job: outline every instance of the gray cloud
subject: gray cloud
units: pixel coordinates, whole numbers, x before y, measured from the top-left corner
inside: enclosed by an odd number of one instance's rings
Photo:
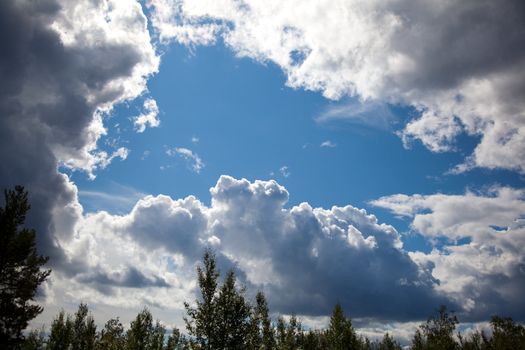
[[[5,188],[21,183],[29,190],[32,207],[27,224],[36,229],[39,251],[52,257],[51,264],[67,268],[61,246],[73,236],[75,226],[82,215],[82,210],[77,200],[77,190],[67,177],[56,170],[60,164],[75,170],[83,170],[91,176],[96,169],[106,167],[115,156],[125,158],[127,152],[123,147],[111,154],[97,149],[96,142],[105,131],[102,122],[104,113],[115,103],[136,97],[145,89],[145,79],[158,68],[158,59],[150,42],[145,19],[139,4],[133,1],[123,2],[109,6],[103,2],[93,1],[7,1],[0,2],[0,115],[0,156],[3,164],[0,170],[0,187]]]
[[[253,291],[263,289],[267,294],[274,311],[285,313],[295,312],[304,315],[323,315],[329,313],[335,302],[341,302],[353,316],[393,320],[422,319],[441,303],[456,305],[456,301],[436,293],[438,281],[432,274],[433,264],[417,264],[403,248],[399,235],[392,226],[378,223],[374,216],[354,207],[313,208],[306,203],[287,209],[288,191],[274,181],[255,181],[239,180],[223,175],[211,190],[212,200],[210,207],[190,196],[184,199],[174,200],[166,196],[148,196],[138,202],[129,214],[120,217],[103,212],[88,215],[79,227],[79,235],[65,247],[71,256],[91,252],[87,264],[110,275],[121,270],[124,263],[135,267],[145,276],[158,275],[180,293],[188,293],[187,287],[195,288],[194,269],[206,246],[213,247],[222,273],[233,267],[242,281]],[[98,273],[93,293],[104,293],[107,286],[115,287],[115,283]],[[169,304],[162,291],[148,288],[149,297]],[[137,292],[137,304],[145,296]],[[116,252],[114,246],[123,247]]]
[[[423,264],[431,264],[435,266],[433,274],[442,281],[437,290],[453,298],[462,305],[463,311],[462,319],[478,321],[495,314],[502,315],[509,315],[518,320],[525,320],[525,303],[521,297],[525,292],[525,223],[523,219],[525,211],[524,191],[505,187],[494,187],[484,194],[468,192],[464,195],[397,195],[380,198],[372,203],[378,206],[389,209],[394,213],[405,216],[410,219],[413,230],[429,238],[446,240],[444,246],[427,254],[420,252],[409,253],[413,260]],[[458,240],[464,240],[465,243],[455,245]]]
[[[140,288],[153,287],[171,287],[163,278],[156,276],[148,277],[146,276],[136,268],[131,266],[122,271],[111,273],[111,274],[105,271],[100,271],[82,274],[77,277],[77,280],[82,283],[93,285],[100,291],[106,294],[112,294],[112,287]]]

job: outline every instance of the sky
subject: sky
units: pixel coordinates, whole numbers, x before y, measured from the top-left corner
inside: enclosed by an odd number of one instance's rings
[[[165,325],[183,327],[184,302],[196,299],[195,269],[206,247],[213,248],[222,272],[234,268],[250,299],[257,290],[264,290],[274,315],[297,314],[309,328],[324,326],[332,308],[338,301],[363,333],[372,336],[385,329],[404,339],[441,304],[448,305],[466,325],[479,325],[495,314],[525,321],[525,54],[525,7],[522,1],[374,1],[346,0],[334,1],[132,0],[109,1],[1,1],[0,6],[0,160],[0,186],[5,189],[21,183],[29,192],[32,208],[26,224],[36,229],[38,251],[50,257],[51,277],[41,288],[38,299],[45,309],[33,325],[49,324],[60,309],[73,311],[80,301],[87,302],[99,323],[117,315],[126,323],[146,305]]]

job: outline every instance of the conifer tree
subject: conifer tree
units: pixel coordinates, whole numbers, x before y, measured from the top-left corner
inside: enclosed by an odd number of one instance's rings
[[[62,310],[54,320],[51,326],[51,330],[47,344],[46,350],[69,350],[73,337],[73,323],[69,315],[66,316],[65,312]]]
[[[250,311],[250,306],[246,301],[244,297],[244,290],[237,290],[236,285],[236,278],[233,271],[229,271],[221,288],[217,297],[215,305],[216,311],[216,319],[218,323],[217,342],[213,344],[213,349],[245,349],[248,336]]]
[[[73,323],[73,336],[71,344],[71,350],[92,350],[95,348],[96,338],[96,326],[93,317],[87,313],[89,313],[88,308],[86,304],[81,303],[75,315],[75,319]]]
[[[402,349],[398,342],[394,340],[394,338],[387,332],[383,337],[381,341],[378,345],[378,350],[402,350]]]
[[[337,304],[334,309],[331,317],[329,327],[326,333],[327,340],[329,349],[338,350],[350,349],[351,350],[359,348],[359,343],[357,336],[350,319],[347,319],[340,304]]]
[[[187,317],[184,318],[187,330],[191,338],[192,343],[200,349],[213,349],[212,344],[216,341],[218,329],[216,323],[215,295],[217,291],[217,282],[219,275],[216,265],[215,257],[211,251],[207,249],[204,254],[203,259],[203,267],[199,266],[197,268],[198,282],[201,294],[200,299],[196,301],[196,307],[192,307],[187,303],[184,304],[187,312]]]
[[[31,229],[21,228],[25,221],[26,215],[30,208],[28,201],[28,193],[20,186],[16,186],[14,190],[4,190],[5,200],[5,206],[0,208],[0,342],[6,349],[17,348],[22,344],[24,336],[22,332],[27,326],[30,321],[43,311],[42,307],[32,303],[38,286],[48,277],[51,271],[42,269],[48,258],[37,254],[35,243],[35,231]]]

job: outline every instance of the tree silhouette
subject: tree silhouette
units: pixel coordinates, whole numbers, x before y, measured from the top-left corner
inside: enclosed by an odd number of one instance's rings
[[[42,266],[47,262],[48,258],[37,254],[35,243],[35,231],[31,229],[21,228],[25,220],[30,207],[27,193],[22,186],[16,186],[14,190],[5,190],[5,206],[0,208],[0,343],[8,349],[19,347],[24,338],[22,332],[27,326],[30,321],[43,311],[42,307],[33,303],[37,288],[49,275],[52,270],[43,270]]]

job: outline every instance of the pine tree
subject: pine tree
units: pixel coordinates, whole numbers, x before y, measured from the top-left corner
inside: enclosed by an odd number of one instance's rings
[[[212,343],[214,349],[227,349],[232,350],[245,348],[248,336],[250,311],[250,306],[246,301],[244,297],[244,290],[237,290],[236,285],[236,278],[233,271],[229,271],[221,288],[217,297],[215,305],[216,311],[216,319],[218,323],[217,341]]]
[[[73,323],[73,337],[71,345],[71,350],[92,350],[95,348],[96,338],[96,326],[93,317],[89,315],[88,306],[85,304],[81,303],[75,315],[75,319]]]
[[[328,343],[329,349],[338,350],[350,349],[351,350],[359,348],[359,342],[355,331],[350,320],[345,317],[343,309],[340,304],[337,304],[334,309],[330,321],[329,329],[326,332],[326,336]]]
[[[61,311],[57,317],[54,320],[52,324],[49,338],[47,344],[46,350],[68,350],[72,341],[73,337],[73,323],[69,315],[66,316],[65,312]]]
[[[49,275],[51,271],[40,269],[48,260],[48,258],[37,254],[35,243],[35,230],[20,227],[24,224],[26,215],[30,208],[28,201],[28,193],[20,186],[16,186],[14,190],[5,190],[5,206],[0,208],[0,343],[7,349],[19,347],[23,341],[23,331],[31,320],[43,311],[42,307],[31,303],[34,299],[37,288]]]
[[[187,317],[184,318],[187,330],[195,346],[197,346],[201,349],[213,349],[212,344],[216,341],[218,329],[216,323],[215,295],[217,291],[217,282],[219,275],[216,265],[215,257],[210,250],[206,250],[203,257],[203,267],[197,266],[198,283],[200,288],[201,294],[200,300],[196,300],[196,307],[192,307],[187,303],[184,304],[187,312]]]
[[[252,311],[250,323],[250,327],[248,343],[248,347],[252,349],[275,349],[275,344],[274,335],[269,316],[269,311],[265,296],[264,296],[263,292],[259,291],[256,296],[256,304]]]
[[[394,338],[387,332],[384,336],[382,340],[378,345],[378,350],[402,350],[402,349],[398,342],[394,340]]]

